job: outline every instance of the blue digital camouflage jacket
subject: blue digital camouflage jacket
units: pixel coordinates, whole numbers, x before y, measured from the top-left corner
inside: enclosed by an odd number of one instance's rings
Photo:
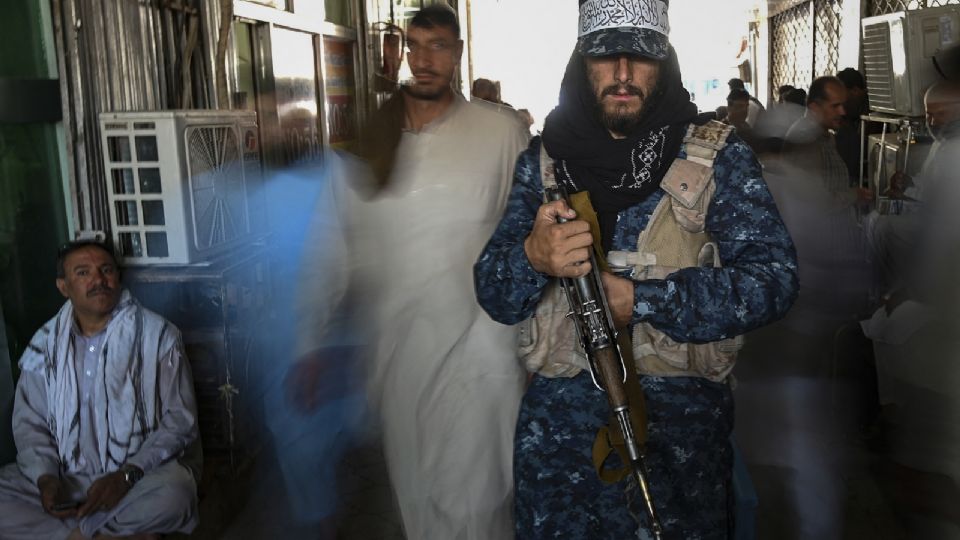
[[[722,268],[695,267],[682,269],[661,280],[634,281],[635,300],[632,323],[648,322],[678,342],[702,343],[733,337],[772,322],[784,316],[792,304],[798,291],[797,260],[794,246],[763,178],[760,166],[751,149],[735,134],[731,134],[727,144],[714,161],[716,192],[708,210],[706,229],[718,247]],[[475,287],[479,303],[493,319],[504,324],[516,324],[532,315],[550,278],[532,269],[522,245],[531,231],[537,211],[544,201],[539,161],[540,139],[536,137],[517,160],[513,185],[504,216],[474,266]],[[635,251],[639,235],[665,192],[660,189],[643,202],[619,213],[612,246],[615,251]],[[678,157],[686,157],[684,145]]]

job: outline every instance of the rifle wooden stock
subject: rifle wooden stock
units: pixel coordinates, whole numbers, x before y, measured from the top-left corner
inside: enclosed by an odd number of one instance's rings
[[[624,377],[622,361],[618,354],[615,345],[592,352],[594,358],[601,384],[606,392],[611,409],[615,411],[629,406],[629,401],[623,379]]]

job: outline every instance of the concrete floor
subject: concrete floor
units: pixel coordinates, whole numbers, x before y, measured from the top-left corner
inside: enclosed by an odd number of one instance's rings
[[[289,497],[269,452],[264,452],[263,456],[267,463],[252,472],[253,479],[251,492],[244,508],[218,538],[225,540],[271,539],[372,540],[404,540],[398,511],[387,479],[384,458],[374,443],[355,449],[341,462],[338,475],[338,488],[339,514],[330,520],[311,524],[298,523],[292,512]]]
[[[752,333],[737,368],[737,419],[735,438],[746,462],[759,499],[757,518],[757,539],[848,539],[855,540],[960,539],[960,491],[948,477],[916,470],[897,464],[890,458],[883,434],[891,428],[884,420],[865,427],[865,404],[871,397],[868,392],[872,384],[864,367],[872,346],[847,321],[826,315],[817,292],[805,291],[786,320]]]
[[[836,368],[833,364],[834,321],[811,322],[802,302],[787,319],[750,335],[736,371],[737,424],[734,437],[746,463],[759,500],[755,522],[757,539],[941,540],[960,539],[960,492],[948,477],[921,472],[894,463],[885,454],[876,431],[867,435],[859,428],[860,392],[860,360],[864,353],[863,342],[841,336]],[[241,510],[233,519],[222,516],[225,532],[199,531],[192,537],[231,540],[288,538],[295,539],[391,540],[404,538],[387,479],[383,458],[373,441],[348,454],[338,468],[340,511],[335,520],[311,526],[295,526],[288,499],[268,449],[260,453],[259,463],[245,474],[250,479],[233,487],[250,491]]]

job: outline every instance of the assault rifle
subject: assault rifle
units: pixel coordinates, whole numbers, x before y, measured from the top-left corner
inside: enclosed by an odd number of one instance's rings
[[[618,344],[618,336],[603,289],[595,251],[591,247],[589,261],[592,267],[591,272],[580,278],[560,278],[562,287],[567,297],[571,311],[568,315],[574,323],[578,337],[589,361],[591,375],[597,388],[606,393],[609,405],[625,443],[631,472],[639,486],[655,540],[662,540],[662,527],[653,504],[642,452],[630,419],[630,405],[625,385],[627,369]],[[570,205],[563,188],[559,186],[546,189],[547,198],[552,201],[563,200]],[[569,220],[558,216],[557,221],[563,224]]]

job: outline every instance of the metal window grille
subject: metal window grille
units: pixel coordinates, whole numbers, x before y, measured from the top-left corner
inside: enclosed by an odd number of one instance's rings
[[[842,27],[842,0],[814,0],[815,26],[815,38],[813,43],[814,53],[814,76],[832,75],[838,72],[840,34]]]
[[[777,88],[783,85],[792,85],[799,88],[807,88],[812,81],[812,62],[813,24],[811,9],[811,2],[805,2],[771,17],[772,60],[771,65],[772,70],[773,88]]]
[[[787,84],[806,89],[817,76],[832,74],[838,71],[839,51],[842,27],[843,0],[809,0],[774,15],[770,20],[772,41],[771,54],[771,63],[773,88]]]
[[[936,7],[948,5],[960,5],[960,0],[870,0],[869,10],[870,16],[882,15],[901,11],[922,9],[929,7]]]

